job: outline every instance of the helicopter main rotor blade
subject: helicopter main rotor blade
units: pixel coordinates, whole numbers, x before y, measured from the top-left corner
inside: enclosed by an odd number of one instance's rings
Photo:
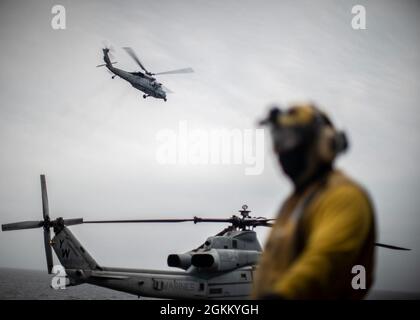
[[[195,220],[193,219],[135,219],[131,220],[91,220],[83,221],[84,224],[89,223],[169,223],[188,222],[192,222]]]
[[[273,223],[265,222],[258,225],[260,226],[269,227],[273,227],[274,224]]]
[[[140,60],[137,56],[133,49],[130,47],[123,47],[123,48],[127,53],[127,54],[131,56],[131,57],[140,67],[140,68],[148,74],[150,73],[143,65]]]
[[[224,223],[230,223],[234,220],[231,218],[226,219],[224,218],[221,219],[217,218],[202,218],[196,217],[195,216],[194,223],[207,222]]]
[[[168,71],[155,73],[152,75],[156,75],[173,74],[178,74],[189,73],[193,73],[194,71],[193,69],[189,67],[190,68],[185,68]]]
[[[207,218],[193,217],[195,218],[181,219],[139,219],[117,220],[83,220],[83,224],[89,223],[93,224],[94,223],[150,223],[171,223],[188,222],[201,223],[205,222],[222,223],[243,223],[253,225],[260,225],[258,224],[264,225],[268,223],[267,222],[275,219],[256,219],[252,218],[243,220],[237,217],[227,218]]]
[[[375,243],[375,246],[381,247],[394,250],[398,250],[409,251],[412,249],[400,247],[386,244],[379,243]]]
[[[385,248],[393,250],[409,251],[412,249],[407,248],[390,245],[381,243],[375,243],[374,245],[376,246]],[[259,225],[260,226],[272,227],[274,224],[267,221],[272,221],[276,219],[266,219],[266,220],[261,222]]]
[[[205,218],[193,217],[195,218],[181,219],[139,219],[117,220],[84,220],[83,222],[84,224],[89,223],[171,223],[188,222],[192,222],[196,223],[201,222],[213,222],[228,223],[232,221],[232,218],[226,219],[219,219]]]
[[[74,218],[72,219],[63,219],[64,225],[67,226],[82,224],[84,223],[83,218]]]

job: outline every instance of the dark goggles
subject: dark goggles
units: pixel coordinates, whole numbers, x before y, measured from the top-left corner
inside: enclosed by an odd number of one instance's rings
[[[307,125],[280,125],[278,120],[281,116],[283,112],[277,108],[271,109],[267,118],[261,121],[260,120],[260,125],[270,125],[271,133],[275,150],[277,153],[281,153],[288,152],[295,149],[300,146],[312,142],[317,133],[316,126],[317,120]]]

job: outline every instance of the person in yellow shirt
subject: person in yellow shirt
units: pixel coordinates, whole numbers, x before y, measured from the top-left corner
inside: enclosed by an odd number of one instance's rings
[[[327,115],[311,104],[292,105],[286,112],[276,108],[271,110],[269,117],[261,123],[270,125],[274,149],[284,173],[290,178],[294,186],[293,192],[285,201],[280,210],[267,241],[257,269],[253,289],[252,298],[259,299],[362,299],[367,293],[373,282],[374,263],[375,225],[374,209],[367,193],[361,186],[339,170],[334,168],[335,157],[347,149],[347,140],[344,132],[336,130]],[[364,285],[354,287],[351,280],[357,275],[352,271],[355,265],[364,269]]]

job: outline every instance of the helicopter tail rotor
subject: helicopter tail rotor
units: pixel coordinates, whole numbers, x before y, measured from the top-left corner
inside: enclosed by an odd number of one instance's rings
[[[102,50],[107,50],[107,53],[108,51],[111,56],[115,51],[115,50],[114,46],[109,43],[108,41],[104,40],[102,42],[102,46],[104,49]]]
[[[43,215],[43,220],[37,221],[27,221],[11,223],[2,225],[2,231],[13,231],[18,230],[40,228],[42,227],[44,232],[44,245],[46,257],[47,269],[49,274],[53,273],[52,272],[53,264],[53,259],[51,245],[51,235],[50,228],[54,227],[58,225],[70,225],[83,224],[83,218],[73,219],[65,219],[59,218],[55,220],[51,221],[49,214],[49,208],[47,191],[45,175],[41,175],[40,178],[41,182],[41,186]]]
[[[118,63],[116,62],[111,62],[111,60],[114,60],[114,56],[113,54],[115,51],[114,47],[111,45],[106,41],[102,41],[102,45],[103,59],[105,63],[106,64],[100,64],[95,67],[111,66],[114,64]]]
[[[114,50],[112,46],[109,46],[105,44],[102,50],[103,52],[103,59],[105,63],[97,65],[96,67],[104,67],[102,66],[112,67],[112,65],[118,63],[116,62],[111,62],[114,58],[111,52],[114,52]]]
[[[49,224],[50,220],[49,211],[49,207],[47,191],[45,175],[40,176],[41,181],[41,185],[42,203],[44,223],[43,222],[44,236],[44,245],[46,257],[47,267],[48,273],[50,274],[52,273],[53,263],[52,250],[50,245],[51,239],[50,228]]]
[[[2,225],[2,231],[11,231],[27,229],[33,229],[38,228],[43,226],[44,222],[44,221],[40,220],[42,221],[25,221],[13,223],[5,224]]]

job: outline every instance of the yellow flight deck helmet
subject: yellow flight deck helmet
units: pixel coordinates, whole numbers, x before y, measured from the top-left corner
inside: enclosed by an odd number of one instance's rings
[[[288,109],[285,112],[277,107],[271,109],[267,118],[259,123],[270,126],[274,150],[278,156],[282,167],[284,171],[293,181],[298,186],[314,175],[319,168],[331,166],[337,155],[346,151],[348,147],[348,143],[346,135],[343,131],[337,131],[328,116],[312,103],[305,103],[303,104],[294,104]]]

